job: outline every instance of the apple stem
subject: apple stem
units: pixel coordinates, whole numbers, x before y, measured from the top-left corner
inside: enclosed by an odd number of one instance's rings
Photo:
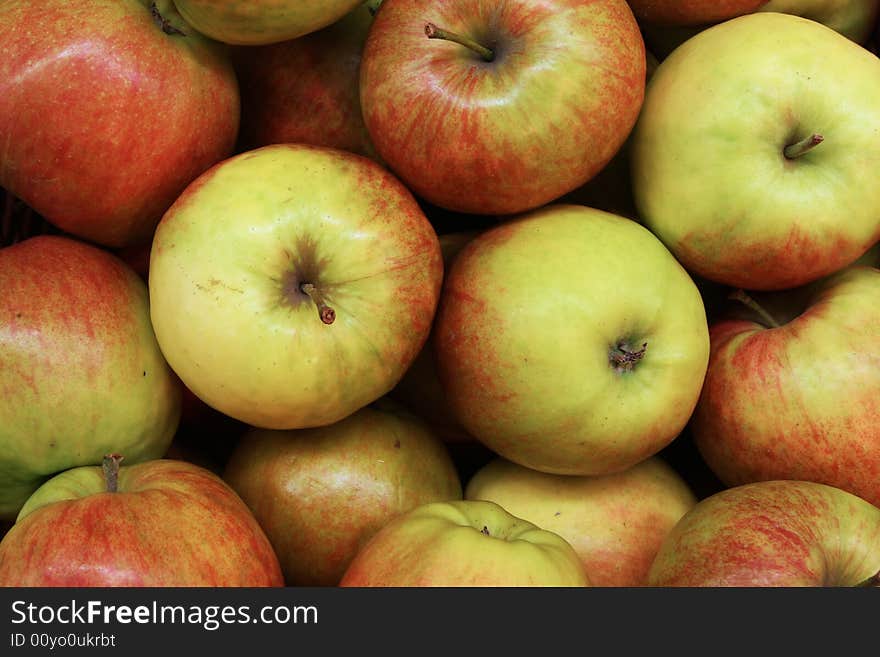
[[[647,346],[647,342],[642,344],[641,348],[635,351],[631,351],[627,345],[623,343],[618,344],[610,351],[609,359],[616,369],[623,371],[631,371],[635,366],[645,355]]]
[[[118,491],[118,478],[120,465],[124,457],[120,454],[112,453],[104,456],[102,463],[102,469],[105,480],[107,492],[114,493]]]
[[[325,303],[322,296],[313,283],[302,283],[300,286],[301,291],[310,297],[317,307],[320,319],[323,323],[328,325],[334,323],[336,316],[335,311]]]
[[[365,4],[371,15],[375,15],[385,0],[367,0]]]
[[[856,587],[861,587],[865,588],[870,587],[880,587],[880,570],[878,572],[857,584],[856,583]]]
[[[770,327],[775,328],[781,328],[779,322],[765,309],[756,301],[742,289],[738,289],[730,293],[729,298],[742,303],[759,314]]]
[[[824,136],[817,134],[813,134],[808,137],[800,141],[785,146],[783,153],[787,159],[795,159],[807,153],[824,141]]]
[[[428,38],[433,39],[442,39],[457,43],[466,47],[473,51],[482,57],[485,61],[490,62],[494,60],[495,55],[492,50],[467,37],[439,28],[435,24],[428,22],[425,26],[425,33]]]
[[[163,17],[158,8],[156,2],[151,2],[149,8],[152,17],[154,21],[162,30],[165,34],[174,35],[186,36],[186,33],[173,25],[171,23],[167,18]]]

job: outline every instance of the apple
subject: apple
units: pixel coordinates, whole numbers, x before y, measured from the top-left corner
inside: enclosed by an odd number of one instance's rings
[[[97,465],[107,451],[124,450],[130,463],[161,457],[165,453],[178,426],[181,410],[181,386],[162,355],[150,321],[147,287],[137,274],[115,256],[98,247],[61,235],[38,235],[0,250],[0,379],[0,517],[12,518],[38,486],[55,473],[76,466]]]
[[[0,586],[27,587],[262,587],[283,585],[279,563],[265,534],[241,499],[217,475],[190,463],[163,459],[120,467],[121,455],[105,456],[102,466],[87,466],[70,469],[48,480],[32,495],[19,514],[16,523],[0,543]]]
[[[634,14],[641,21],[661,25],[683,26],[716,23],[754,12],[769,0],[627,0]]]
[[[880,0],[770,0],[758,10],[765,12],[777,12],[800,16],[824,24],[859,44],[864,44],[868,39],[880,13]]]
[[[537,4],[528,0],[511,0],[500,5],[492,0],[454,0],[428,3],[418,0],[393,0],[383,3],[375,16],[362,56],[360,87],[362,110],[367,128],[378,155],[420,197],[435,205],[463,213],[497,215],[517,213],[543,205],[584,184],[604,167],[622,146],[638,116],[645,88],[645,52],[638,25],[624,0],[549,0]]]
[[[622,472],[596,477],[547,474],[523,467],[501,458],[495,458],[476,473],[467,483],[464,499],[493,501],[514,515],[562,537],[573,547],[581,559],[593,586],[633,587],[646,585],[648,571],[666,535],[697,502],[697,498],[679,474],[660,458],[651,457]]]
[[[640,217],[690,272],[730,286],[753,290],[778,290],[799,286],[834,272],[853,262],[880,238],[880,186],[872,184],[870,172],[880,166],[880,59],[834,30],[807,19],[780,13],[755,13],[718,24],[690,38],[661,63],[649,84],[643,109],[632,137],[633,190]]]
[[[598,475],[621,471],[658,452],[677,436],[689,419],[701,390],[709,353],[708,327],[702,299],[692,279],[654,235],[632,220],[582,206],[552,204],[483,232],[462,248],[447,274],[435,323],[434,345],[439,377],[452,412],[466,430],[500,456],[531,469],[559,474]]]
[[[769,0],[755,11],[783,13],[800,16],[824,24],[859,44],[866,44],[880,12],[880,0]],[[660,25],[643,22],[640,25],[647,46],[653,50],[663,59],[682,43],[712,25],[690,25],[686,26]]]
[[[86,4],[67,0],[10,0],[0,3],[0,41],[5,45],[0,67],[0,141],[5,144],[0,169],[0,184],[66,233],[106,246],[119,247],[149,241],[161,215],[191,180],[233,151],[239,122],[239,96],[234,70],[225,52],[183,23],[170,0],[91,0]]]
[[[438,375],[433,344],[433,330],[422,349],[396,386],[388,393],[389,397],[399,402],[428,423],[437,434],[447,443],[472,442],[476,440],[467,433],[451,411]],[[444,263],[444,270],[448,269],[458,252],[470,241],[479,234],[480,230],[463,230],[438,235]]]
[[[373,157],[375,153],[362,118],[359,93],[359,68],[363,47],[373,16],[365,3],[350,12],[339,21],[319,31],[290,40],[263,46],[242,46],[232,49],[233,62],[237,72],[241,91],[241,126],[239,136],[239,150],[246,150],[277,143],[305,143],[342,149]]]
[[[573,548],[560,536],[513,515],[494,502],[479,500],[428,503],[418,507],[392,520],[379,530],[355,556],[340,581],[340,587],[589,587],[590,580]]]
[[[638,213],[633,197],[631,178],[631,167],[629,159],[630,145],[628,139],[611,160],[593,177],[583,185],[559,198],[557,202],[589,206],[639,221]],[[646,81],[650,80],[651,76],[659,64],[657,57],[646,49]]]
[[[231,44],[252,46],[269,44],[297,38],[325,27],[338,20],[359,5],[364,0],[249,0],[245,2],[238,0],[173,0],[183,18],[202,33],[216,40]]]
[[[806,287],[765,296],[738,294],[761,313],[753,317],[732,317],[714,322],[711,327],[711,354],[704,386],[691,426],[695,442],[708,465],[727,486],[771,479],[796,479],[814,481],[838,487],[880,506],[880,426],[875,419],[880,415],[880,363],[875,345],[880,338],[880,269],[856,265]]]
[[[650,569],[649,584],[656,587],[813,587],[870,585],[880,570],[880,509],[855,495],[821,483],[792,480],[779,480],[749,484],[726,489],[702,500],[683,517],[666,537]]]
[[[351,560],[367,540],[392,519],[422,504],[462,499],[462,486],[452,459],[438,436],[422,421],[382,399],[379,405],[362,409],[336,423],[324,427],[286,431],[252,429],[239,442],[225,467],[224,478],[243,499],[267,534],[279,558],[288,586],[336,586]]]
[[[438,237],[406,187],[376,161],[349,152],[300,144],[276,144],[239,154],[213,167],[191,184],[162,218],[153,241],[149,271],[151,316],[159,344],[171,367],[194,394],[218,411],[252,426],[271,429],[307,428],[334,423],[387,393],[398,382],[424,345],[432,324],[444,272]]]

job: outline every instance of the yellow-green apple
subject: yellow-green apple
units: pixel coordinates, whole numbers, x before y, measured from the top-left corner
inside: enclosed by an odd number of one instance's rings
[[[681,519],[664,540],[649,572],[649,585],[657,587],[818,587],[871,585],[880,570],[880,509],[859,497],[834,487],[814,482],[791,480],[775,480],[744,485],[723,490],[702,500]]]
[[[341,587],[583,587],[591,584],[577,553],[562,537],[515,516],[493,502],[480,500],[429,503],[418,507],[390,521],[359,550],[339,582]]]
[[[86,3],[63,0],[11,0],[0,3],[0,41],[5,47],[0,64],[0,141],[4,144],[0,170],[0,183],[60,229],[81,238],[114,248],[149,240],[162,214],[191,180],[233,151],[239,122],[239,95],[234,70],[226,53],[217,45],[189,28],[175,11],[171,0],[93,0]]]
[[[38,486],[55,473],[76,466],[99,464],[107,451],[124,450],[131,463],[163,456],[178,426],[181,409],[181,386],[163,357],[150,322],[148,292],[144,281],[117,257],[100,248],[75,239],[58,235],[39,235],[0,250],[0,454],[0,517],[13,517]]]
[[[341,150],[298,144],[277,144],[242,153],[213,167],[190,185],[162,218],[153,240],[149,272],[150,309],[156,336],[166,359],[187,387],[210,406],[251,426],[273,429],[305,428],[334,423],[387,393],[397,383],[421,349],[431,328],[444,272],[438,237],[407,187],[372,159]]]
[[[245,2],[240,0],[173,0],[176,7],[185,20],[202,33],[216,40],[230,44],[251,46],[269,44],[294,39],[328,26],[359,5],[364,0],[249,0]]]
[[[364,4],[350,12],[339,21],[319,31],[287,41],[261,46],[242,46],[232,49],[233,61],[238,76],[241,93],[241,125],[239,135],[239,150],[246,150],[277,143],[305,143],[338,148],[369,156],[375,156],[362,116],[359,93],[359,68],[363,47],[372,18],[368,7]]]
[[[691,427],[696,444],[708,465],[729,486],[769,479],[800,479],[834,485],[880,506],[880,359],[876,346],[880,338],[880,269],[854,265],[812,285],[771,295],[739,295],[763,314],[720,319],[711,325],[711,355],[702,395],[695,410]]]
[[[389,397],[401,403],[414,413],[429,423],[434,431],[446,442],[471,442],[475,439],[467,433],[451,411],[437,373],[432,331],[422,349],[396,386],[388,393]],[[444,269],[447,270],[454,258],[464,245],[478,235],[480,230],[463,230],[455,232],[439,234],[439,240],[444,262]]]
[[[752,13],[765,4],[769,0],[627,0],[634,14],[639,20],[654,24],[679,26],[690,25],[702,25],[721,22],[735,17]]]
[[[499,215],[524,211],[545,204],[574,189],[595,175],[619,150],[635,123],[644,95],[646,65],[643,41],[634,17],[624,0],[566,0],[490,2],[486,0],[455,0],[425,3],[419,0],[385,0],[375,17],[362,56],[360,90],[364,120],[378,154],[418,196],[436,205],[464,213]]]
[[[532,469],[560,474],[596,475],[622,471],[669,445],[687,423],[700,393],[709,353],[708,325],[700,292],[688,274],[655,236],[632,220],[583,206],[552,204],[485,231],[464,246],[447,272],[434,329],[434,347],[440,381],[455,417],[468,432],[500,456]]]
[[[595,477],[548,474],[523,467],[501,458],[494,459],[474,474],[466,486],[465,499],[494,501],[513,515],[559,535],[573,547],[581,559],[593,586],[630,587],[646,585],[648,571],[666,535],[697,502],[697,498],[682,477],[659,457],[650,457],[623,472]]]
[[[751,290],[777,290],[799,286],[838,270],[859,258],[880,236],[880,186],[873,184],[872,172],[880,166],[880,60],[858,44],[818,22],[786,14],[760,12],[723,22],[690,38],[662,62],[649,83],[644,106],[632,138],[633,189],[640,217],[690,271],[714,281]]]
[[[11,530],[0,543],[0,586],[31,587],[263,587],[284,585],[280,565],[267,538],[245,504],[219,476],[203,468],[181,461],[162,459],[122,467],[120,454],[106,455],[101,466],[82,466],[60,473],[42,485],[27,501]]]
[[[383,399],[377,407],[367,407],[338,422],[324,427],[286,431],[253,429],[242,438],[228,461],[223,477],[244,500],[269,538],[282,565],[286,583],[291,586],[336,586],[357,551],[382,527],[396,517],[426,503],[462,499],[462,485],[450,454],[438,436],[422,421]]]

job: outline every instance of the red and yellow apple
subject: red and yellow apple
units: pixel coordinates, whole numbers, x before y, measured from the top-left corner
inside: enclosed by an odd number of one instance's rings
[[[0,543],[0,586],[27,587],[260,587],[284,585],[279,563],[266,536],[244,503],[219,476],[190,463],[161,459],[121,468],[119,455],[108,455],[101,466],[73,468],[51,478],[31,496],[9,532]]]
[[[339,422],[319,428],[283,431],[253,429],[240,439],[226,466],[223,477],[244,500],[266,533],[279,558],[288,586],[336,586],[354,555],[380,528],[397,516],[426,503],[462,499],[462,486],[454,464],[440,438],[422,421],[383,400],[380,406],[363,408]]]
[[[564,538],[577,551],[593,586],[622,587],[646,586],[649,569],[665,537],[682,517],[697,503],[697,498],[682,477],[659,457],[651,457],[622,472],[596,477],[548,474],[523,467],[497,457],[474,474],[467,483],[464,499],[493,501],[512,514]]]
[[[514,516],[493,502],[477,500],[428,503],[386,523],[356,555],[340,581],[341,587],[589,587],[589,578],[573,548],[557,534],[539,528],[529,522]]]

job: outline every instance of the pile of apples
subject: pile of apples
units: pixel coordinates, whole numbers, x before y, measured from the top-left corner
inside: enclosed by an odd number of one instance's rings
[[[286,2],[215,0],[7,0],[0,4],[0,182],[4,196],[0,246],[0,586],[876,586],[880,567],[880,65],[876,50],[880,0],[290,0]]]

